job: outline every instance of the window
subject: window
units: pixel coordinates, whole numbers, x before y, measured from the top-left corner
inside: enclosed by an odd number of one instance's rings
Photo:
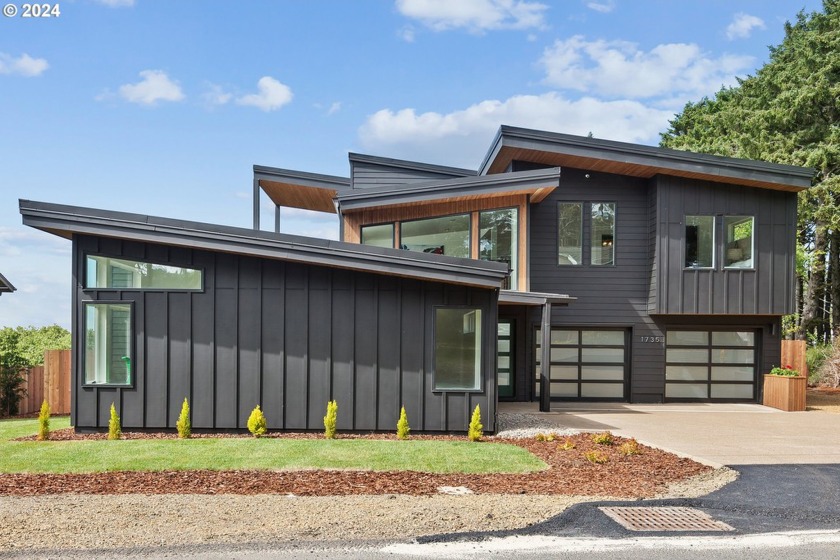
[[[434,361],[434,390],[477,391],[481,386],[482,315],[481,309],[463,308],[441,308],[435,308]]]
[[[558,209],[558,265],[582,265],[582,203],[560,203]]]
[[[401,233],[400,248],[422,252],[447,255],[465,258],[470,258],[470,214],[462,214],[405,222],[401,222]]]
[[[615,218],[615,203],[591,203],[591,265],[614,265],[614,258]]]
[[[729,268],[754,268],[753,255],[754,244],[753,240],[754,220],[753,216],[724,216],[723,221],[725,241],[724,267]]]
[[[87,259],[86,288],[144,289],[202,290],[202,271],[196,269],[163,265],[131,260],[88,255]]]
[[[715,216],[686,216],[685,221],[685,268],[714,268],[715,224]]]
[[[479,218],[479,234],[478,246],[480,259],[497,261],[507,263],[511,271],[509,282],[504,288],[516,289],[517,281],[518,215],[516,208],[480,212]]]
[[[85,303],[84,379],[86,384],[128,385],[132,384],[131,341],[132,336],[131,321],[131,303]]]
[[[367,245],[394,248],[394,225],[389,223],[380,225],[364,226],[361,229],[361,243]]]

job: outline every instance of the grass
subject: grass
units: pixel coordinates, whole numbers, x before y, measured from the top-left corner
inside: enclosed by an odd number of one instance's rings
[[[37,433],[37,420],[0,420],[0,473],[85,473],[111,471],[148,471],[209,469],[218,470],[251,469],[283,470],[306,469],[409,470],[433,473],[522,473],[546,469],[546,464],[522,448],[507,444],[484,443],[478,444],[462,441],[325,440],[231,438],[176,440],[132,440],[110,441],[103,440],[44,442],[17,442],[8,440]],[[52,429],[68,428],[69,418],[52,418]]]

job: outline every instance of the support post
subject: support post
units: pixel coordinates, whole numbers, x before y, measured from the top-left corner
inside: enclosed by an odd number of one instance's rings
[[[542,312],[541,341],[541,367],[540,380],[541,386],[540,401],[539,412],[550,412],[550,364],[551,316],[551,303],[547,300],[543,306]]]
[[[253,183],[253,230],[260,230],[260,189],[259,180],[256,178],[254,178]]]
[[[279,205],[275,205],[275,225],[274,225],[276,233],[280,233],[280,224],[281,212],[280,207]]]

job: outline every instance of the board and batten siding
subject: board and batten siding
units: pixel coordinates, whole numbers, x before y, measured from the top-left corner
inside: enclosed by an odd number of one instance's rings
[[[73,244],[74,318],[74,374],[73,425],[80,429],[107,429],[111,402],[116,403],[124,429],[174,429],[184,397],[190,400],[193,428],[211,430],[244,430],[250,410],[261,403],[270,429],[322,430],[327,400],[336,399],[339,405],[338,426],[339,430],[395,431],[401,405],[405,405],[411,427],[417,431],[466,431],[472,409],[479,404],[487,431],[495,429],[495,369],[497,302],[496,291],[222,253],[77,235]],[[133,387],[85,387],[82,380],[83,301],[133,301]],[[474,306],[484,310],[482,392],[432,392],[434,307],[438,305]],[[83,289],[85,257],[88,253],[202,269],[205,289],[198,291]]]
[[[794,310],[795,239],[797,212],[797,193],[721,184],[659,175],[655,180],[657,207],[656,253],[659,261],[655,270],[656,280],[652,287],[650,307],[651,313],[670,314],[752,314],[783,315]],[[755,269],[723,269],[721,215],[749,215],[755,218],[754,243]],[[714,269],[685,269],[684,262],[685,217],[687,215],[716,215],[716,265]]]

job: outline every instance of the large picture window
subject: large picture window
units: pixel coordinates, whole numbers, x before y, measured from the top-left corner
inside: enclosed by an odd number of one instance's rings
[[[516,208],[480,212],[479,220],[479,237],[478,246],[480,259],[507,263],[511,271],[508,284],[504,288],[517,289],[517,283],[518,215]]]
[[[435,308],[434,357],[434,390],[476,391],[481,389],[482,314],[481,310],[472,308],[442,308]]]
[[[131,260],[89,255],[87,259],[86,282],[86,288],[141,289],[195,290],[202,290],[202,271],[196,269],[164,265]]]
[[[466,258],[470,258],[470,214],[465,214],[447,216],[404,222],[400,226],[401,248],[416,251]]]
[[[132,384],[132,354],[131,303],[85,303],[84,346],[84,384],[127,385]]]
[[[558,206],[558,265],[578,265],[582,264],[582,203],[560,203]]]
[[[615,203],[591,203],[591,265],[614,265],[615,218]]]
[[[724,216],[723,221],[725,244],[724,265],[728,268],[754,268],[753,258],[754,240],[754,220],[752,216]]]
[[[685,223],[685,268],[714,268],[715,224],[715,216],[686,216]]]

